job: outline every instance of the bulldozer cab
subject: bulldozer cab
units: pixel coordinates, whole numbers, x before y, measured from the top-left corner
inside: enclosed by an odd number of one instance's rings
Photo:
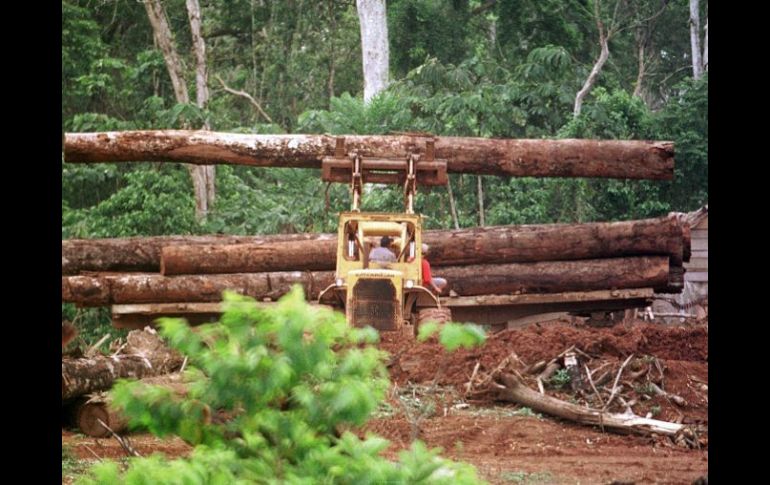
[[[421,237],[422,217],[417,214],[344,212],[340,214],[338,229],[337,263],[334,284],[325,290],[320,297],[321,302],[344,307],[348,321],[355,326],[371,326],[381,331],[391,331],[400,330],[405,322],[412,322],[415,304],[419,298],[439,306],[439,300],[422,285],[422,241]],[[391,248],[396,261],[379,261],[370,259],[370,253],[382,236],[389,236],[393,241]]]
[[[415,304],[440,307],[440,300],[422,285],[422,217],[412,210],[417,181],[427,185],[446,184],[446,162],[432,158],[433,148],[432,139],[427,141],[427,160],[420,160],[418,156],[408,153],[404,160],[365,159],[356,154],[344,154],[344,139],[338,139],[335,156],[324,159],[322,165],[323,179],[330,182],[346,180],[344,171],[351,182],[352,211],[341,213],[338,226],[338,240],[335,282],[320,293],[319,302],[344,308],[348,322],[357,327],[370,326],[380,331],[400,331],[405,323],[416,324]],[[365,213],[358,210],[363,184],[367,180],[379,183],[392,183],[404,186],[405,213]],[[395,260],[389,261],[371,257],[372,250],[383,236],[388,236],[392,241],[390,249]]]

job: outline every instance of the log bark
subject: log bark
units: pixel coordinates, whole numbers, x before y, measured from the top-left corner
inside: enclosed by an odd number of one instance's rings
[[[101,425],[98,420],[101,420],[115,432],[120,433],[126,430],[129,420],[124,414],[110,405],[112,401],[107,393],[99,393],[80,403],[76,409],[75,424],[85,435],[100,438],[111,436],[110,432]],[[182,373],[173,373],[152,377],[144,378],[139,381],[145,384],[161,386],[171,390],[175,395],[184,396],[189,392]]]
[[[669,271],[668,257],[653,256],[574,261],[455,266],[436,268],[436,275],[448,279],[447,293],[452,290],[459,296],[514,293],[546,293],[651,287],[668,291]],[[293,284],[301,284],[309,300],[317,299],[319,292],[334,281],[334,272],[298,272],[284,272],[165,276],[153,274],[72,276],[62,277],[62,297],[64,302],[73,302],[83,306],[107,306],[112,304],[221,301],[223,290],[230,289],[260,300],[269,299],[274,300],[287,293]]]
[[[91,358],[67,359],[62,359],[62,400],[68,399],[87,394],[108,389],[112,386],[115,380],[122,378],[139,378],[169,373],[177,370],[181,365],[183,360],[180,354],[166,347],[154,331],[144,330],[131,331],[127,338],[127,345],[122,354],[111,356],[99,356]]]
[[[106,424],[114,432],[119,434],[127,428],[128,420],[124,415],[110,406],[108,400],[104,399],[86,402],[79,406],[76,412],[76,424],[83,434],[98,438],[103,438],[111,436],[110,431],[100,424],[99,419]]]
[[[75,239],[62,241],[62,274],[67,275],[77,274],[82,271],[89,272],[156,272],[160,271],[161,251],[163,247],[182,245],[259,244],[283,241],[336,239],[337,234],[278,234],[274,235],[252,236],[210,235],[206,236],[168,236],[103,239]]]
[[[468,296],[489,294],[532,293],[551,293],[573,291],[589,291],[603,289],[618,289],[650,287],[661,290],[669,288],[669,263],[666,257],[643,257],[615,258],[591,260],[458,266],[437,268],[434,275],[448,280],[446,292],[453,291],[460,296]]]
[[[673,141],[630,141],[573,139],[551,140],[525,139],[492,139],[461,137],[435,137],[435,158],[446,159],[448,172],[504,176],[569,177],[589,177],[673,180]],[[140,161],[180,162],[203,165],[230,164],[271,167],[320,168],[322,158],[335,154],[336,137],[327,135],[255,135],[177,130],[88,133],[65,133],[65,160],[69,163],[123,162]],[[425,152],[425,137],[414,135],[346,135],[347,152],[355,151],[365,157],[405,158],[410,150],[420,154]]]
[[[288,241],[269,244],[213,245],[173,246],[163,248],[161,254],[161,263],[160,272],[164,275],[253,273],[289,270],[331,270],[335,269],[337,244],[336,237],[322,240]]]
[[[71,276],[62,278],[62,297],[64,302],[73,302],[83,306],[106,306],[114,304],[142,303],[205,302],[222,301],[222,291],[230,289],[259,300],[267,299],[274,300],[286,294],[295,283],[302,286],[308,299],[316,299],[320,291],[334,281],[334,272],[302,272],[296,271],[246,274],[165,276],[153,274]]]
[[[607,430],[626,434],[630,433],[644,435],[657,434],[675,437],[684,427],[683,425],[664,421],[643,418],[632,414],[620,414],[603,412],[563,401],[550,396],[540,394],[528,388],[519,378],[512,374],[501,374],[500,379],[505,388],[500,393],[503,399],[528,407],[535,411],[547,414],[582,424],[601,427]]]
[[[680,268],[683,262],[685,245],[684,223],[673,217],[638,221],[607,223],[506,226],[448,231],[425,232],[424,239],[431,247],[430,263],[435,266],[591,259],[647,255],[668,255],[672,267]],[[325,239],[254,244],[219,245],[177,245],[164,247],[161,252],[161,273],[165,275],[248,273],[293,270],[331,270],[335,268],[337,243],[332,234]]]
[[[165,274],[245,273],[282,270],[332,270],[335,265],[336,234],[295,234],[259,236],[168,236],[141,238],[74,240],[62,240],[62,274],[71,275],[86,271],[160,272],[162,251]],[[587,259],[648,255],[669,255],[671,267],[681,267],[683,261],[689,261],[690,249],[689,227],[677,214],[663,218],[607,223],[502,226],[456,230],[429,231],[423,232],[423,240],[431,246],[430,263],[435,266]]]

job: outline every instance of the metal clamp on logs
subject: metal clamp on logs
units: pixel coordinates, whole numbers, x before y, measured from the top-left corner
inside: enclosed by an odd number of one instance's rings
[[[425,149],[422,155],[411,150],[401,159],[374,157],[364,157],[357,151],[346,151],[345,137],[336,137],[334,157],[323,157],[322,162],[322,180],[329,182],[351,183],[352,211],[360,211],[363,183],[397,184],[403,186],[406,212],[412,213],[417,184],[428,186],[446,185],[448,181],[446,160],[435,159],[435,138],[425,138]]]

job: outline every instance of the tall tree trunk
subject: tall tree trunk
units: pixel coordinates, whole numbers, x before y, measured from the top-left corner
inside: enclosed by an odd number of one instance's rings
[[[693,75],[694,79],[700,79],[703,71],[703,62],[701,57],[700,38],[699,0],[689,0],[690,16],[690,20],[689,18],[691,45],[692,59]]]
[[[447,182],[447,187],[449,199],[451,213],[453,221],[454,227],[456,230],[460,228],[459,221],[456,209],[455,201],[453,195],[451,183],[451,177],[448,177]]]
[[[204,109],[209,100],[208,79],[205,42],[201,32],[201,15],[200,6],[198,0],[186,0],[186,3],[192,36],[192,41],[196,62],[196,101],[199,108]],[[205,212],[200,216],[204,218],[209,209],[213,207],[215,196],[215,165],[203,166],[199,168],[205,190]],[[211,129],[207,120],[204,124],[203,129],[207,130]]]
[[[388,83],[389,51],[386,9],[386,0],[356,0],[360,25],[363,62],[364,86],[364,102],[368,104],[371,98],[386,88]]]
[[[331,109],[331,100],[334,96],[335,59],[336,52],[335,51],[335,38],[337,34],[337,29],[336,16],[334,8],[334,0],[328,0],[328,7],[330,18],[330,23],[331,29],[329,43],[329,77],[327,85],[329,104],[329,109]]]
[[[161,49],[172,83],[177,103],[184,104],[190,103],[190,99],[183,73],[183,66],[178,54],[165,12],[159,0],[147,0],[144,4],[150,22],[153,29],[154,37]],[[208,213],[207,182],[206,168],[193,165],[186,165],[192,180],[196,205],[196,217],[200,220]]]
[[[643,83],[645,75],[646,66],[645,61],[645,48],[648,37],[646,28],[642,26],[638,28],[635,36],[637,44],[638,67],[638,71],[633,94],[634,97],[642,97],[643,89]]]
[[[481,227],[485,226],[484,201],[483,184],[482,177],[477,175],[477,194],[478,200],[479,220],[479,224]]]
[[[605,28],[604,24],[601,18],[600,5],[599,0],[596,0],[594,4],[595,18],[599,35],[599,41],[601,50],[600,54],[583,86],[576,95],[574,107],[574,117],[577,118],[582,110],[582,104],[585,97],[590,91],[595,83],[601,71],[609,56],[609,35]]]
[[[704,30],[705,30],[705,34],[703,52],[703,57],[702,61],[703,65],[703,70],[708,73],[708,16],[706,19]]]
[[[154,37],[163,54],[165,62],[172,84],[177,102],[180,103],[189,103],[189,96],[186,84],[184,79],[182,62],[177,53],[173,38],[164,9],[159,0],[147,0],[144,3],[149,20],[153,29]]]

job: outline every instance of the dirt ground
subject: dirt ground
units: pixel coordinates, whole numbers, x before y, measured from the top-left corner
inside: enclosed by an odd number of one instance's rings
[[[500,332],[491,335],[483,347],[447,354],[437,342],[417,343],[404,335],[385,338],[380,346],[392,355],[388,365],[394,386],[382,411],[359,432],[379,434],[393,442],[387,453],[393,457],[417,436],[430,446],[444,448],[443,455],[475,465],[483,478],[494,484],[591,484],[634,483],[689,484],[708,475],[708,323],[668,326],[639,322],[628,323],[609,328],[592,328],[565,322],[559,322]],[[589,367],[596,368],[600,363],[615,368],[631,354],[637,356],[629,362],[629,373],[647,364],[667,392],[681,396],[687,403],[681,406],[662,396],[647,396],[632,407],[639,416],[654,410],[656,419],[699,425],[704,432],[696,447],[678,446],[667,438],[617,435],[538,414],[501,401],[493,392],[467,392],[467,384],[478,362],[477,376],[488,373],[513,352],[520,368],[539,362],[552,359],[572,344],[584,354]],[[77,458],[95,461],[95,456],[116,458],[126,456],[115,440],[90,438],[72,431],[62,430],[62,442]],[[146,434],[130,435],[130,443],[143,455],[158,451],[170,456],[185,456],[191,448],[179,439],[162,440]],[[571,394],[549,389],[548,394],[567,400]],[[639,395],[644,392],[635,384]]]

